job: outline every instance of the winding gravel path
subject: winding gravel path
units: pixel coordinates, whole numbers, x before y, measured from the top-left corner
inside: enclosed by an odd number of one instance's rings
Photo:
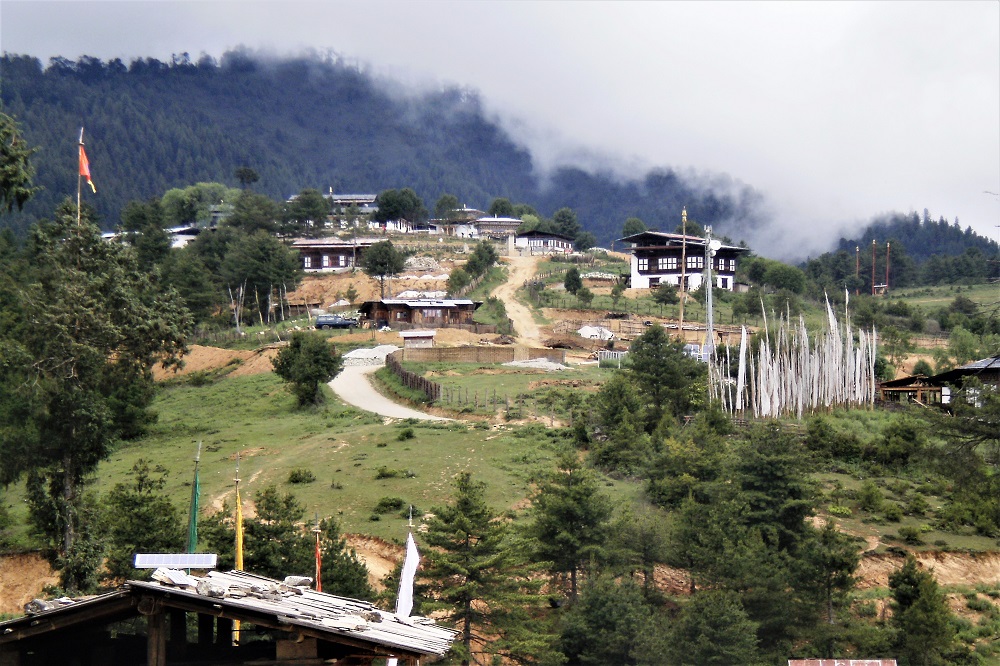
[[[390,400],[378,392],[371,384],[367,375],[378,370],[380,366],[352,366],[344,368],[328,385],[344,402],[364,410],[388,417],[403,419],[409,418],[432,421],[448,421],[452,419],[427,414],[398,404]]]

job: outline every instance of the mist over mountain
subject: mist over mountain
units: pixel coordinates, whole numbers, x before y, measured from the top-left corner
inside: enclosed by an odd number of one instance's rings
[[[495,196],[530,204],[545,216],[566,205],[576,211],[581,224],[605,245],[619,236],[625,218],[637,216],[650,227],[671,231],[679,224],[681,208],[686,206],[689,218],[737,241],[746,239],[760,254],[789,258],[810,248],[774,228],[763,194],[724,174],[686,173],[659,167],[636,176],[624,176],[612,166],[594,168],[601,158],[586,160],[587,166],[559,166],[543,172],[536,158],[488,113],[476,92],[454,86],[419,92],[375,77],[355,65],[331,54],[275,58],[242,49],[227,52],[218,62],[206,56],[194,62],[184,53],[167,63],[149,58],[132,61],[52,58],[46,66],[36,58],[5,53],[0,61],[3,111],[18,118],[29,144],[40,148],[32,160],[37,169],[36,183],[44,188],[19,215],[7,216],[3,223],[22,233],[33,221],[50,215],[59,201],[76,194],[76,137],[83,126],[97,195],[87,197],[107,229],[117,226],[120,212],[128,201],[159,196],[169,189],[212,180],[236,186],[235,169],[249,166],[261,176],[253,189],[280,200],[307,187],[340,192],[377,192],[390,188],[413,187],[430,209],[441,194],[451,193],[468,206],[485,210]]]
[[[89,197],[107,228],[117,225],[119,212],[127,201],[158,196],[168,189],[203,181],[235,182],[234,169],[248,165],[261,175],[254,189],[280,199],[309,187],[342,192],[377,192],[387,188],[412,187],[430,207],[441,194],[452,193],[468,206],[485,209],[496,196],[530,204],[547,216],[564,205],[575,209],[583,226],[606,244],[618,236],[625,218],[638,215],[648,226],[673,229],[685,204],[690,218],[740,238],[760,224],[759,197],[747,187],[716,188],[689,180],[669,169],[652,170],[642,178],[624,179],[614,174],[564,166],[542,175],[527,149],[517,143],[483,109],[477,94],[464,88],[445,88],[431,92],[392,90],[363,71],[332,56],[271,59],[243,50],[227,52],[218,63],[208,57],[195,62],[182,55],[167,64],[150,58],[127,63],[82,57],[75,62],[56,57],[46,66],[33,57],[5,54],[0,62],[3,108],[21,122],[27,142],[36,146],[37,183],[44,188],[23,213],[7,223],[20,229],[51,212],[58,201],[76,193],[76,139],[82,125],[98,195]]]

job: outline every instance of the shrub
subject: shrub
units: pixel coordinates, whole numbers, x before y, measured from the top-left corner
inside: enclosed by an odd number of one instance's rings
[[[412,427],[408,427],[403,429],[398,433],[397,438],[398,441],[404,441],[412,439],[416,436]]]
[[[402,509],[406,504],[404,499],[397,497],[382,497],[375,506],[374,511],[377,514],[383,514]]]
[[[930,509],[930,505],[922,495],[915,495],[908,500],[906,507],[906,512],[911,515],[918,516],[924,516]]]
[[[903,511],[901,507],[894,502],[885,502],[883,509],[883,517],[890,522],[899,522],[903,516]]]
[[[289,474],[288,483],[293,484],[311,483],[315,481],[316,478],[313,472],[304,468],[295,468]]]
[[[918,528],[911,526],[901,526],[899,530],[899,538],[909,545],[920,545],[924,543],[920,537],[921,532]]]
[[[852,510],[849,507],[841,505],[832,505],[828,507],[829,513],[836,516],[843,517],[851,517],[853,514]]]
[[[992,612],[995,608],[993,603],[986,599],[982,599],[976,595],[968,595],[966,603],[966,607],[971,610],[978,612]]]
[[[879,511],[882,507],[884,500],[882,493],[873,480],[868,480],[863,483],[857,494],[857,500],[861,509],[866,511],[873,512]]]

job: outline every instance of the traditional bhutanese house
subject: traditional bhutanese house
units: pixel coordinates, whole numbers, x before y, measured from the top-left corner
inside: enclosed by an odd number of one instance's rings
[[[384,299],[379,301],[368,301],[361,305],[359,311],[365,319],[374,322],[376,326],[406,324],[436,328],[452,325],[473,325],[473,315],[482,302],[463,299]]]
[[[917,403],[924,405],[946,403],[950,402],[950,389],[933,379],[920,374],[882,382],[879,386],[879,399],[885,402],[902,404]]]
[[[496,217],[480,217],[475,222],[479,230],[479,235],[483,237],[494,239],[504,239],[508,236],[515,234],[522,221],[516,218]]]
[[[991,384],[1000,387],[1000,355],[978,360],[934,376],[930,380],[942,384],[949,384],[960,386],[969,378],[976,378],[984,384]]]
[[[350,268],[359,265],[364,251],[377,241],[369,239],[344,240],[332,238],[322,238],[320,239],[297,239],[292,244],[292,248],[298,252],[302,268],[306,271],[327,271]]]
[[[699,288],[704,280],[706,260],[706,238],[653,231],[646,231],[623,238],[618,241],[632,244],[630,283],[631,288],[654,288],[661,284],[680,286],[682,254],[686,264],[685,272],[686,289],[690,291]],[[721,244],[711,261],[713,284],[718,288],[733,291],[735,286],[735,273],[739,256],[749,250],[740,247]]]
[[[417,348],[429,348],[434,346],[435,330],[414,329],[400,332],[400,336],[404,342],[404,349]]]
[[[423,658],[439,657],[448,650],[457,633],[422,617],[402,618],[362,601],[320,592],[299,584],[311,580],[287,578],[283,582],[239,571],[211,572],[202,578],[173,569],[158,569],[152,581],[130,581],[118,590],[92,597],[29,603],[27,616],[0,622],[0,665],[25,666],[72,663],[81,666],[116,664],[243,664],[247,663],[292,664],[335,663],[371,666],[394,656],[400,664],[415,665]],[[240,621],[240,632],[234,635],[234,621]]]
[[[349,208],[354,207],[362,214],[369,213],[373,213],[378,211],[378,207],[376,203],[377,198],[377,194],[339,194],[333,193],[331,188],[329,192],[323,196],[330,201],[334,212],[341,214],[346,213]]]
[[[560,234],[535,230],[517,233],[514,247],[526,249],[532,254],[572,253],[574,239]]]

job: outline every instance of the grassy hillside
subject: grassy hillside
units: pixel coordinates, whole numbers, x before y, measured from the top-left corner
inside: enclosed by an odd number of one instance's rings
[[[203,443],[201,463],[202,515],[213,512],[226,500],[232,502],[237,452],[240,456],[241,494],[247,498],[268,485],[276,484],[282,492],[293,492],[311,513],[336,517],[345,532],[359,532],[394,540],[405,537],[406,509],[375,517],[374,509],[382,498],[401,498],[406,506],[413,503],[415,516],[445,502],[451,492],[451,477],[466,469],[489,485],[488,501],[497,508],[516,508],[528,495],[537,471],[551,469],[556,432],[537,425],[491,426],[485,423],[397,423],[387,426],[380,417],[344,406],[331,394],[325,406],[315,410],[297,411],[292,397],[273,373],[221,379],[207,384],[186,381],[162,385],[154,406],[160,418],[147,437],[118,449],[99,469],[91,487],[102,494],[122,480],[138,459],[145,458],[169,473],[165,494],[186,511],[190,497],[194,455],[199,441]],[[618,498],[633,497],[638,490],[632,485],[608,481],[608,491]],[[23,517],[23,488],[11,487],[7,500],[15,506],[15,519]],[[310,470],[317,480],[310,483],[288,483],[292,470]]]

